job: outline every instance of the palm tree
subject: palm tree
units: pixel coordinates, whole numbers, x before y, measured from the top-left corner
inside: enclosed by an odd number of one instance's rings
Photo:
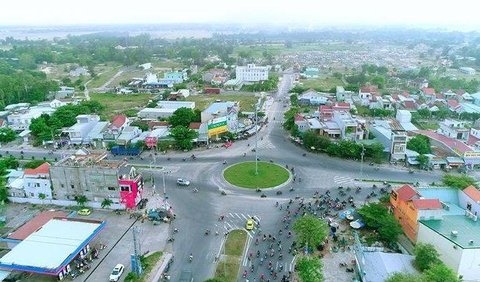
[[[111,199],[107,198],[103,199],[103,200],[101,204],[101,206],[103,209],[108,208],[113,204],[113,201]]]
[[[44,201],[46,198],[47,197],[45,193],[39,193],[38,196],[38,198],[42,200],[42,206],[44,203]]]
[[[81,195],[79,196],[75,196],[75,200],[79,206],[83,208],[88,201],[88,199],[85,195]]]

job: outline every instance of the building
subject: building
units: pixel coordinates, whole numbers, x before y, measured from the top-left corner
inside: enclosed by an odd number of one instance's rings
[[[89,133],[96,125],[100,121],[100,117],[97,115],[79,115],[76,117],[77,123],[67,129],[63,130],[61,134],[67,135],[69,144],[77,145],[84,144],[89,144],[90,140],[87,138]]]
[[[254,64],[249,64],[246,66],[237,66],[236,69],[236,79],[238,79],[244,82],[256,82],[268,80],[269,72],[269,68],[265,66],[257,66]]]
[[[123,114],[118,114],[120,115],[115,115],[112,119],[110,123],[107,127],[105,131],[102,132],[102,141],[106,143],[111,142],[115,142],[120,135],[130,122],[130,121],[127,116]]]
[[[58,199],[70,200],[74,200],[79,196],[83,195],[87,197],[88,201],[101,202],[105,199],[110,199],[115,203],[121,203],[130,209],[135,207],[142,197],[143,189],[143,178],[134,167],[129,165],[124,161],[106,160],[107,153],[99,154],[87,154],[76,154],[63,159],[50,167],[50,174],[52,182],[53,196]]]
[[[460,67],[459,70],[461,72],[468,75],[475,75],[476,71],[476,70],[470,67]]]
[[[438,133],[451,138],[464,141],[468,140],[470,131],[470,129],[465,127],[467,122],[450,119],[444,119],[446,120],[440,122],[439,124],[439,128],[436,133]]]
[[[366,129],[365,124],[360,122],[352,117],[352,116],[349,112],[341,111],[333,111],[332,122],[335,122],[340,130],[342,140],[351,140],[353,141],[366,139],[367,130]]]
[[[195,109],[195,102],[183,101],[159,101],[156,108],[145,108],[139,111],[137,115],[139,118],[149,120],[155,120],[163,118],[167,118],[171,116],[176,110],[180,108],[184,108]]]
[[[74,94],[75,90],[73,87],[61,86],[59,90],[55,92],[55,98],[58,99],[62,99],[72,97]]]
[[[46,162],[34,169],[24,169],[24,178],[23,185],[24,189],[25,197],[33,198],[46,199],[52,199],[52,193],[50,176],[49,172],[50,164]]]
[[[309,79],[307,78],[318,78],[319,76],[319,68],[309,67],[305,69],[305,70],[302,74],[301,73],[302,77]]]
[[[413,242],[417,242],[418,228],[418,220],[425,219],[438,219],[442,217],[443,213],[443,207],[439,199],[426,199],[421,197],[420,194],[410,185],[406,184],[393,190],[390,196],[390,202],[393,208],[393,214],[400,224],[406,236]]]
[[[7,123],[10,128],[16,131],[21,131],[29,129],[30,124],[32,119],[40,117],[42,114],[46,114],[51,115],[56,109],[49,106],[35,106],[31,107],[27,106],[28,107],[20,107],[14,108],[11,112],[7,117]],[[5,109],[7,110],[7,106]]]
[[[310,89],[299,95],[298,99],[298,103],[301,105],[309,105],[316,106],[323,105],[327,104],[329,94],[325,93],[320,93],[312,89]]]
[[[0,258],[0,270],[15,272],[13,271],[32,273],[54,276],[61,280],[68,276],[70,272],[76,268],[74,260],[78,258],[84,258],[89,255],[91,250],[90,243],[107,224],[103,221],[93,220],[84,220],[61,217],[53,217],[43,224],[45,216],[40,214],[22,226],[22,234],[17,234],[16,238],[21,238],[13,248]],[[16,239],[9,239],[10,243]]]
[[[221,134],[226,132],[230,132],[234,133],[239,131],[240,127],[238,118],[238,114],[240,109],[238,102],[226,101],[228,102],[215,102],[209,105],[205,110],[201,112],[201,123],[207,123],[208,133],[208,138],[217,137]]]
[[[176,71],[172,72],[165,72],[164,75],[163,79],[172,81],[174,85],[175,84],[182,83],[183,81],[188,79],[187,72],[185,71]]]
[[[462,279],[462,281],[478,281],[480,270],[480,223],[475,215],[468,214],[463,215],[446,215],[439,219],[427,219],[419,221],[418,236],[417,243],[425,243],[434,245],[439,255],[439,259],[449,267],[453,269]]]
[[[369,128],[372,133],[375,137],[384,147],[386,152],[390,153],[390,161],[397,161],[404,160],[405,158],[407,139],[407,133],[401,125],[399,121],[395,119],[391,119],[387,120],[374,120],[371,124]]]

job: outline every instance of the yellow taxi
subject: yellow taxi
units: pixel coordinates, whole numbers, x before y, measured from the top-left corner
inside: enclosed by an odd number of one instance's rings
[[[253,219],[248,219],[246,222],[246,227],[245,225],[246,230],[250,230],[254,229],[255,225],[255,223]]]

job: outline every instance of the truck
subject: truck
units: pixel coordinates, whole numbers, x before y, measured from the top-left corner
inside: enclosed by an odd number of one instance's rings
[[[131,147],[119,146],[115,146],[111,148],[111,153],[114,155],[123,155],[136,156],[140,154],[141,153],[141,149],[137,147]]]

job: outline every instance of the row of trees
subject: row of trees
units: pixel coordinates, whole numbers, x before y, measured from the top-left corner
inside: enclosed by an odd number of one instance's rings
[[[7,173],[7,169],[17,169],[19,166],[19,162],[12,156],[8,156],[10,157],[0,158],[0,205],[3,205],[7,200],[8,193],[7,190],[6,183],[6,179],[5,177]]]
[[[277,88],[278,83],[279,79],[277,75],[273,74],[270,74],[268,80],[251,84],[248,85],[244,85],[242,88],[243,91],[256,92],[267,91],[271,91]]]

